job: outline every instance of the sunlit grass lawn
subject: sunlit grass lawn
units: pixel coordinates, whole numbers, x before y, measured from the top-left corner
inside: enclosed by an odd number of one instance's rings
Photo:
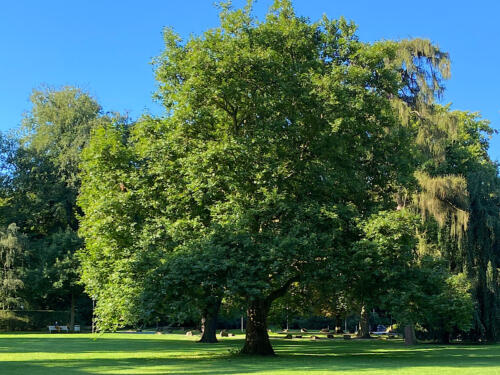
[[[400,340],[354,340],[346,341],[341,339],[312,341],[308,339],[283,340],[275,336],[272,340],[278,356],[270,358],[245,357],[232,354],[242,345],[242,336],[222,339],[219,344],[196,344],[197,337],[189,337],[179,334],[159,335],[137,334],[107,334],[98,336],[86,334],[0,334],[0,374],[48,374],[52,375],[63,374],[203,374],[207,375],[224,374],[414,374],[460,375],[465,374],[500,374],[500,345],[420,345],[414,348],[406,348]]]

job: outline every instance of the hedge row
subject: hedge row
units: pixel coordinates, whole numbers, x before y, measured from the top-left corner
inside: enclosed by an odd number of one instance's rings
[[[67,324],[70,320],[70,311],[38,310],[0,310],[0,331],[30,331],[47,329],[47,326],[54,325],[56,321],[61,325]]]

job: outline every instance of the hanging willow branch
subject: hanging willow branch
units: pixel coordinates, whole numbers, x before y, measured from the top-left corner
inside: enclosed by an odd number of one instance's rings
[[[417,39],[405,39],[398,42],[398,47],[396,57],[397,64],[400,66],[402,80],[405,84],[401,91],[401,98],[406,102],[413,106],[418,102],[433,103],[435,98],[440,98],[444,91],[443,81],[449,79],[451,75],[449,54],[440,50],[438,46],[434,44],[429,40],[416,38]]]
[[[455,237],[461,239],[467,229],[469,218],[469,197],[467,189],[467,182],[463,176],[451,175],[432,177],[426,173],[422,172],[416,172],[415,176],[421,188],[420,192],[416,194],[416,202],[421,212],[424,219],[430,215],[436,220],[441,228],[450,223],[450,234]]]

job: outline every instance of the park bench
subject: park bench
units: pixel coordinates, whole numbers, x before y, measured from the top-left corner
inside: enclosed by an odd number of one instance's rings
[[[68,326],[48,326],[49,332],[49,333],[56,332],[60,332],[64,331],[68,333],[69,333],[69,331]]]

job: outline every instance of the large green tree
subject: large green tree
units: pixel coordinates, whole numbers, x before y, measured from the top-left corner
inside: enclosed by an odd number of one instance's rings
[[[350,230],[353,218],[393,202],[390,195],[399,177],[400,145],[405,133],[398,123],[390,98],[397,95],[402,84],[399,71],[385,61],[396,58],[398,45],[393,43],[364,44],[355,36],[355,27],[344,20],[312,23],[295,15],[289,1],[277,1],[262,23],[254,19],[248,7],[239,11],[223,7],[220,27],[183,42],[170,30],[165,31],[165,51],[156,61],[156,72],[160,87],[158,93],[167,110],[167,118],[158,122],[146,119],[135,126],[127,143],[112,129],[103,130],[90,147],[84,163],[84,175],[81,202],[85,214],[82,229],[88,245],[82,256],[88,285],[100,295],[98,306],[109,306],[109,313],[120,311],[114,322],[123,323],[138,309],[110,294],[125,279],[131,278],[131,295],[142,289],[139,264],[169,263],[170,256],[194,241],[201,256],[214,256],[202,244],[213,244],[214,233],[226,233],[225,251],[218,263],[229,262],[222,291],[246,300],[248,320],[244,353],[273,354],[265,324],[272,301],[285,294],[292,283],[314,277],[322,269],[330,265],[357,235],[356,230]],[[98,277],[95,272],[105,263],[115,276]],[[107,153],[113,151],[121,155],[115,164]],[[127,221],[122,227],[135,229],[116,233],[122,219]],[[122,237],[126,243],[115,242]],[[159,272],[150,277],[162,277]]]
[[[291,285],[317,285],[337,283],[346,291],[367,279],[372,287],[356,295],[367,310],[370,294],[384,283],[394,296],[405,291],[406,296],[385,305],[398,305],[404,322],[426,321],[423,316],[411,312],[411,306],[431,298],[436,307],[448,297],[464,307],[454,326],[467,327],[468,290],[461,271],[452,267],[431,280],[437,293],[416,293],[428,270],[446,258],[444,247],[430,257],[413,257],[415,226],[406,224],[395,208],[413,207],[439,229],[421,237],[432,245],[458,247],[469,228],[471,185],[458,163],[452,164],[452,153],[471,140],[460,133],[461,116],[435,104],[449,75],[449,56],[430,42],[422,39],[368,43],[359,42],[353,25],[343,20],[333,21],[325,18],[315,24],[296,16],[289,1],[276,1],[262,22],[251,16],[251,3],[240,11],[223,4],[220,26],[184,41],[170,29],[165,30],[165,52],[155,60],[159,99],[168,113],[163,119],[143,118],[130,129],[108,124],[97,129],[84,153],[80,205],[84,213],[80,231],[87,245],[80,255],[87,292],[96,297],[100,328],[105,329],[143,322],[163,314],[198,313],[213,328],[204,327],[214,341],[214,317],[226,297],[247,306],[247,330],[243,354],[273,354],[267,331],[267,318],[272,302],[285,294]],[[484,156],[483,128],[472,135],[483,160],[488,172],[496,170]],[[485,278],[489,294],[496,278],[496,265],[487,258]],[[402,221],[398,225],[383,227],[389,218]],[[446,233],[450,240],[442,242],[436,233]],[[459,286],[463,293],[451,294],[452,286]],[[407,279],[411,287],[406,291],[401,282]],[[446,317],[446,309],[436,310],[436,314]],[[372,215],[387,209],[391,214]],[[367,223],[367,231],[356,223]],[[371,256],[373,265],[363,263]]]

